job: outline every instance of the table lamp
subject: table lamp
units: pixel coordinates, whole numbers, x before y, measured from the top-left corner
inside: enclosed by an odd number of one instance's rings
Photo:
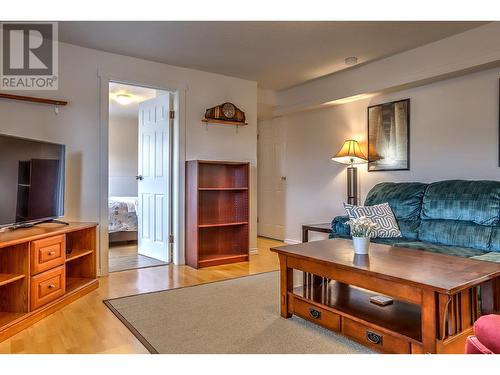
[[[363,154],[357,141],[352,139],[350,140],[346,140],[339,152],[332,157],[331,160],[344,164],[350,165],[347,169],[347,202],[350,204],[357,205],[357,198],[358,194],[357,189],[357,169],[354,165],[368,162],[364,154]]]

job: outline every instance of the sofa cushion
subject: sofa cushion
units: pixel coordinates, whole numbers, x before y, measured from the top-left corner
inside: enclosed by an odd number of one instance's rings
[[[471,259],[474,259],[484,261],[488,261],[493,262],[500,263],[500,252],[490,252],[484,254],[471,257]]]
[[[485,253],[485,251],[471,248],[467,248],[455,246],[448,246],[419,241],[410,241],[399,238],[377,238],[371,240],[371,242],[381,244],[412,249],[421,250],[437,253],[484,260],[495,261],[491,255],[488,259],[479,257],[485,257],[489,254],[495,254],[499,255],[498,260],[500,262],[500,253]],[[340,234],[334,234],[334,238],[350,239],[350,235]]]
[[[365,206],[370,206],[387,202],[391,208],[396,218],[403,237],[410,239],[417,239],[418,235],[418,230],[423,196],[428,184],[420,183],[395,183],[385,182],[375,185],[369,192],[365,201]]]
[[[490,249],[490,241],[492,230],[491,226],[478,225],[472,222],[457,221],[451,220],[422,220],[420,225],[419,234],[419,241],[435,243],[444,245],[478,249],[486,251]]]
[[[427,186],[427,184],[421,183],[394,183],[384,182],[376,185],[371,189],[366,198],[365,202],[365,206],[371,206],[387,202],[393,211],[396,218],[398,219],[411,220],[418,219],[420,214],[423,196]]]
[[[392,246],[397,246],[395,245],[399,242],[397,241],[401,241],[401,238],[374,238],[376,239],[371,239],[371,242],[381,244]]]
[[[498,225],[492,228],[492,232],[490,246],[490,250],[496,252],[500,252],[500,225]]]
[[[332,232],[330,236],[330,238],[340,238],[341,236],[345,236],[350,239],[350,227],[346,223],[349,219],[350,218],[346,215],[344,216],[338,216],[333,219],[331,224]]]
[[[418,238],[418,232],[420,225],[420,219],[410,220],[397,219],[398,225],[403,237],[410,240],[417,240]]]
[[[486,253],[481,250],[471,248],[467,248],[456,246],[449,246],[419,241],[397,241],[391,245],[401,247],[413,249],[429,251],[430,252],[450,255],[464,257],[468,257],[481,256]]]
[[[467,248],[468,247],[452,246],[440,245],[432,243],[419,241],[409,241],[399,238],[375,238],[370,241],[376,243],[398,247],[405,247],[408,249],[422,250],[429,251],[432,253],[444,254],[457,256],[465,258],[478,257],[492,253],[486,253],[482,250]],[[341,238],[349,238],[351,237],[343,235]]]
[[[344,203],[344,207],[351,219],[356,219],[364,217],[369,219],[378,226],[372,231],[372,238],[380,237],[381,238],[387,238],[402,237],[401,233],[395,217],[388,203],[384,203],[372,206],[356,206]]]
[[[480,181],[448,180],[429,184],[424,195],[421,215],[421,219],[455,220],[460,221],[468,221],[483,225],[495,225],[499,222],[500,208],[500,181]]]
[[[338,216],[333,219],[331,224],[332,232],[330,235],[330,238],[351,238],[350,233],[350,227],[345,223],[349,220],[349,216]],[[416,240],[418,234],[419,220],[411,221],[402,220],[398,220],[398,224],[401,232],[404,238],[410,240]]]

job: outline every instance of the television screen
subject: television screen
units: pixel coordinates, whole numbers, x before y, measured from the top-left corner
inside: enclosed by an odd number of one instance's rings
[[[0,227],[21,225],[64,216],[64,178],[65,146],[63,145],[5,135],[0,135]]]

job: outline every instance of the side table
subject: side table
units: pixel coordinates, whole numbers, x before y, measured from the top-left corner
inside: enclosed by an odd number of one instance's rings
[[[308,224],[302,225],[302,242],[309,242],[309,231],[331,234],[331,223],[321,223],[319,224]],[[303,281],[304,285],[312,286],[321,283],[327,280],[323,278],[312,274],[311,273],[303,272]]]
[[[325,233],[331,233],[331,224],[329,223],[323,223],[319,224],[308,224],[302,225],[302,242],[308,242],[308,238],[309,232],[310,231]]]

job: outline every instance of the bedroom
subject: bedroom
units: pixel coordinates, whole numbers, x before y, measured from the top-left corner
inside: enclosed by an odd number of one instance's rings
[[[147,245],[138,238],[139,220],[141,214],[138,209],[138,185],[144,181],[141,174],[148,174],[139,171],[139,153],[142,148],[139,144],[139,114],[149,102],[153,101],[160,97],[168,98],[169,93],[161,90],[118,83],[110,82],[109,87],[109,189],[108,193],[109,223],[109,272],[115,272],[133,269],[165,265],[165,257],[148,252]],[[143,138],[149,136],[145,134]]]

